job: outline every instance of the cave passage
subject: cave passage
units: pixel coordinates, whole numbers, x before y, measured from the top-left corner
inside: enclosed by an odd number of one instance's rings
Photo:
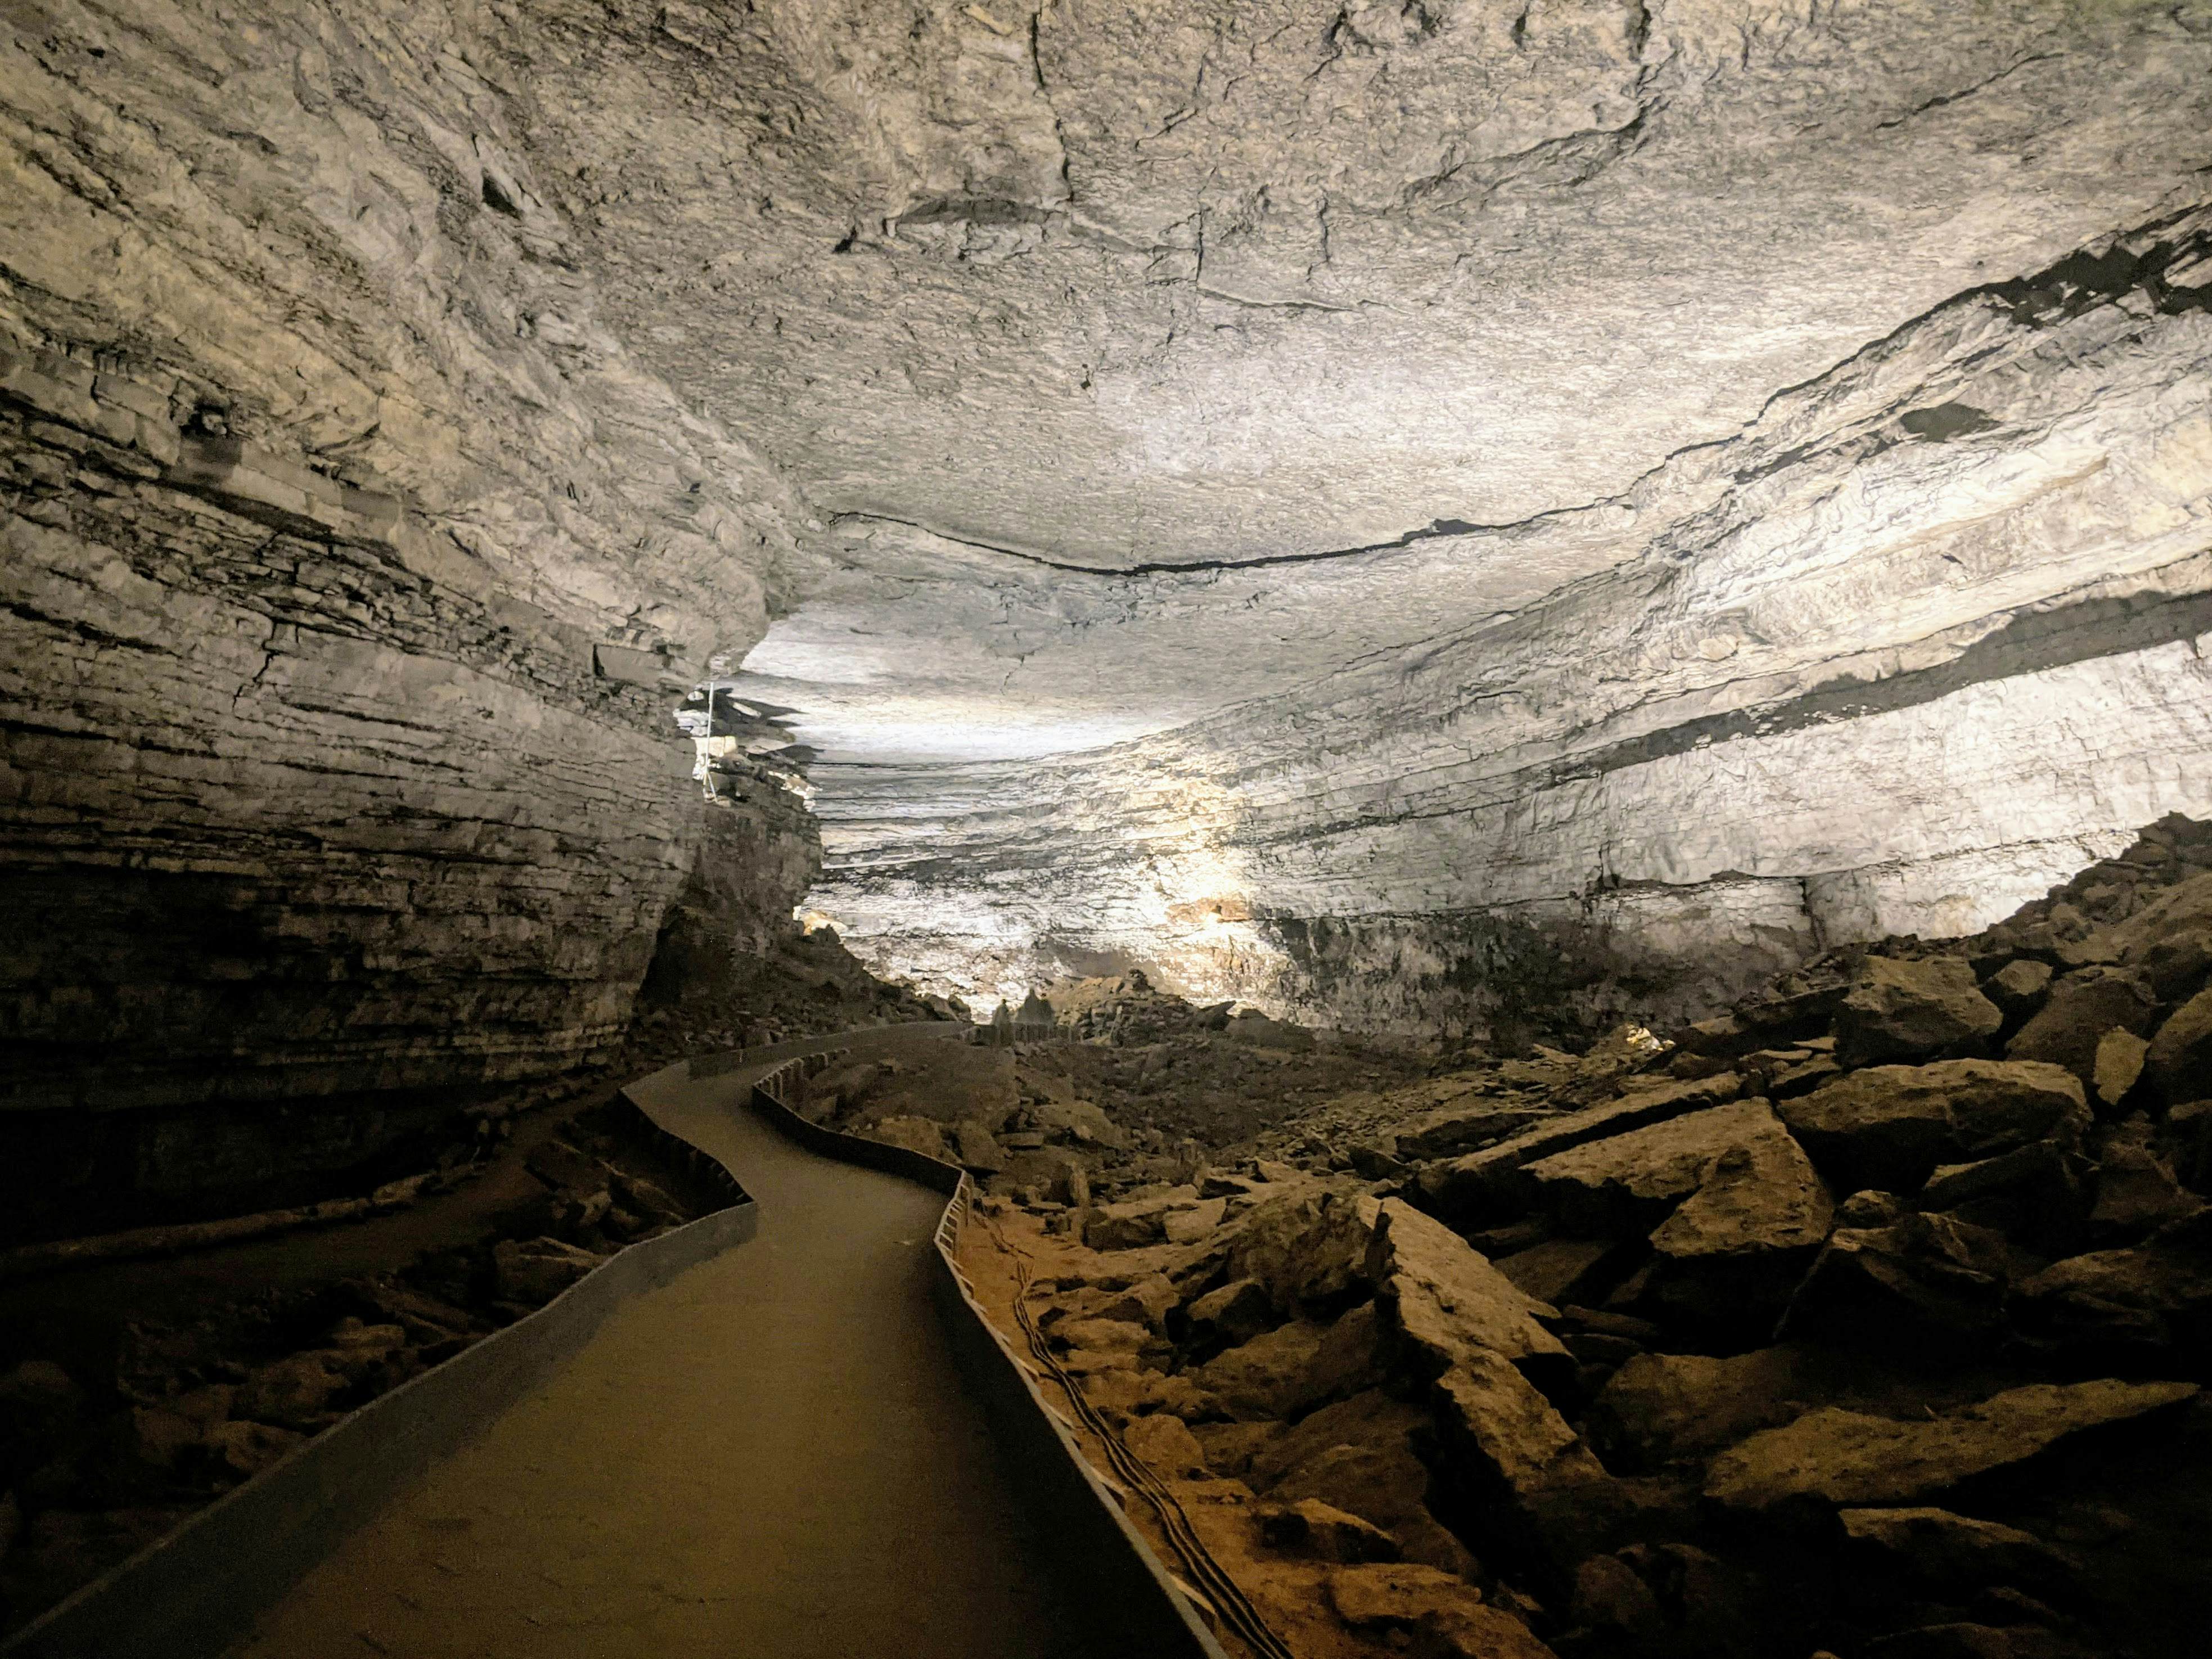
[[[354,1659],[364,1648],[434,1659],[629,1659],[641,1653],[772,1655],[819,1659],[866,1653],[994,1659],[1101,1659],[1095,1613],[1067,1603],[1024,1500],[1006,1480],[980,1407],[963,1392],[931,1297],[926,1264],[944,1198],[901,1178],[836,1163],[799,1149],[755,1116],[745,1100],[765,1060],[702,1081],[656,1085],[658,1115],[741,1176],[763,1212],[759,1237],[625,1308],[562,1372],[347,1541],[268,1616],[237,1659]],[[860,1053],[896,1053],[897,1033],[856,1042]]]

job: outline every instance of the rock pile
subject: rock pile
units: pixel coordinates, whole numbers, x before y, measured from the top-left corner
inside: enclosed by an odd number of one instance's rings
[[[1839,951],[1667,1042],[1628,1028],[1581,1056],[1547,1050],[1358,1099],[1273,1132],[1304,1163],[1188,1164],[1108,1198],[1065,1182],[1048,1207],[1040,1326],[1085,1395],[1155,1466],[1247,1516],[1253,1573],[1293,1572],[1350,1645],[1451,1654],[1842,1656],[1846,1659],[2196,1652],[2189,1609],[2212,1565],[2212,826],[2167,819],[2127,851],[1977,938]],[[1366,1126],[1356,1143],[1312,1144],[1350,1122]]]
[[[550,1301],[620,1249],[689,1220],[722,1202],[630,1133],[618,1108],[581,1112],[530,1150],[506,1183],[520,1194],[467,1224],[468,1241],[430,1251],[397,1270],[313,1282],[313,1267],[334,1235],[300,1234],[276,1247],[307,1265],[287,1269],[288,1286],[225,1305],[187,1283],[179,1294],[188,1318],[124,1316],[113,1330],[103,1325],[105,1290],[86,1292],[70,1320],[38,1319],[35,1328],[63,1334],[62,1349],[0,1364],[0,1632],[15,1627],[171,1528],[205,1502],[265,1468],[347,1413]],[[0,1328],[10,1349],[20,1347],[15,1310],[0,1306]]]

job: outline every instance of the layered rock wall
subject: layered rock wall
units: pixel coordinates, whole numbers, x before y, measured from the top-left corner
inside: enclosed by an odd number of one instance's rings
[[[1537,600],[1316,676],[1305,686],[1145,739],[1036,767],[882,768],[824,772],[830,875],[814,902],[848,924],[864,956],[972,995],[1061,971],[1138,963],[1192,990],[1344,1024],[1484,1029],[1497,1019],[1675,1016],[1717,1002],[1826,944],[1906,932],[1956,934],[1982,927],[2165,812],[2212,808],[2212,325],[2209,223],[2199,208],[2100,240],[2048,270],[1966,294],[1771,403],[1736,439],[1683,451],[1619,499],[1524,524],[1355,556],[1384,586],[1407,561],[1443,590],[1504,559],[1586,568]]]
[[[0,1162],[38,1189],[139,1195],[139,1212],[283,1169],[354,1164],[391,1139],[428,1091],[543,1073],[605,1048],[623,1028],[672,895],[708,848],[665,688],[715,651],[742,652],[765,628],[764,587],[802,510],[772,468],[687,408],[594,321],[599,285],[531,174],[516,103],[481,40],[500,21],[483,8],[94,6],[58,1],[10,9],[0,46],[0,905],[10,921],[0,966]],[[801,813],[739,848],[761,927],[787,918],[813,857]]]

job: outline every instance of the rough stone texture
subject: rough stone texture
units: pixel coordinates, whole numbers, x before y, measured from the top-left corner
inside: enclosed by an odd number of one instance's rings
[[[1713,1462],[1705,1490],[1708,1498],[1728,1509],[1767,1513],[1808,1500],[1839,1508],[1877,1504],[1906,1504],[1943,1492],[1972,1476],[2026,1460],[2072,1434],[2164,1409],[2195,1397],[2200,1389],[2192,1383],[2102,1381],[2067,1385],[2036,1384],[2007,1391],[1960,1412],[1917,1421],[1886,1419],[1832,1407],[1815,1410],[1785,1427],[1759,1433]]]
[[[1879,1066],[1856,1073],[1778,1108],[1782,1120],[1841,1190],[1914,1191],[1942,1164],[1966,1161],[2087,1126],[2087,1105],[2081,1083],[2072,1074],[2045,1062],[1966,1060],[1917,1066]]]
[[[1715,1163],[1729,1151],[1779,1140],[1796,1149],[1766,1101],[1755,1100],[1715,1107],[1554,1154],[1527,1166],[1524,1173],[1565,1224],[1580,1232],[1646,1232],[1703,1184]]]
[[[773,466],[692,407],[611,330],[572,216],[550,204],[511,76],[483,43],[502,21],[476,4],[219,8],[188,0],[113,10],[33,0],[0,27],[0,900],[12,921],[0,981],[8,1161],[64,1182],[136,1189],[142,1209],[163,1201],[133,1170],[161,1165],[183,1185],[237,1183],[258,1158],[342,1164],[369,1155],[407,1107],[397,1091],[530,1076],[605,1050],[623,1030],[669,903],[691,869],[740,841],[757,927],[784,918],[813,870],[812,836],[794,812],[738,831],[702,821],[666,711],[662,672],[749,647],[768,625],[763,585],[806,511]],[[112,1110],[341,1095],[353,1106],[275,1129],[250,1112],[123,1120]]]
[[[1847,1066],[1925,1057],[1994,1036],[2003,1022],[2000,1009],[1978,989],[1971,964],[1955,957],[1908,961],[1872,956],[1867,959],[1844,1000],[1836,1026],[1838,1060]],[[2022,1054],[2021,1058],[2046,1058],[2040,1054]]]
[[[1389,1330],[1413,1372],[1426,1378],[1468,1363],[1471,1353],[1489,1353],[1519,1367],[1545,1387],[1562,1386],[1571,1376],[1573,1363],[1565,1346],[1536,1321],[1547,1310],[1445,1226],[1397,1199],[1382,1202],[1365,1265]]]

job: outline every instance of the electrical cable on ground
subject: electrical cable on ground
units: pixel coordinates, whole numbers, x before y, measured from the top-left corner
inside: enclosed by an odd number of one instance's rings
[[[1036,1360],[1057,1381],[1074,1411],[1099,1443],[1115,1475],[1153,1509],[1169,1543],[1205,1596],[1235,1634],[1263,1659],[1295,1659],[1291,1649],[1269,1628],[1248,1596],[1209,1551],[1170,1486],[1150,1466],[1133,1454],[1084,1395],[1078,1382],[1053,1353],[1027,1306],[1032,1276],[1028,1255],[1013,1247],[994,1219],[976,1210],[1000,1248],[1014,1261],[1017,1280],[1014,1312]]]

